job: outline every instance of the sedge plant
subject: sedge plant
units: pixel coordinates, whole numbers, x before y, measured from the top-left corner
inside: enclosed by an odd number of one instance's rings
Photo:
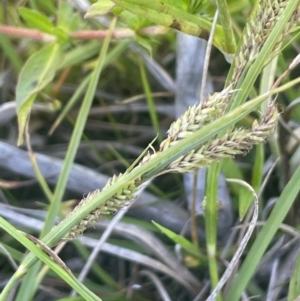
[[[207,185],[215,185],[219,169],[218,164],[224,159],[246,154],[254,146],[263,143],[276,127],[279,115],[275,100],[269,100],[259,119],[254,121],[251,128],[239,128],[234,125],[254,110],[273,95],[299,82],[293,81],[280,87],[274,87],[269,91],[248,102],[246,100],[255,81],[266,65],[279,53],[284,38],[295,30],[298,21],[300,17],[300,1],[276,0],[261,0],[256,2],[236,51],[225,87],[222,91],[209,96],[206,101],[192,106],[177,120],[169,128],[167,138],[161,142],[158,150],[152,150],[142,157],[137,166],[128,170],[122,174],[113,176],[103,188],[88,193],[74,209],[56,226],[41,239],[42,246],[52,247],[62,241],[75,239],[89,227],[105,216],[114,214],[123,208],[131,205],[148,182],[154,178],[165,173],[174,172],[182,173],[189,172],[204,166],[209,167],[214,166],[213,173],[207,176],[213,180]],[[25,258],[0,295],[0,301],[4,300],[19,280],[37,263],[38,259],[44,260],[40,253],[36,250]],[[111,8],[115,10],[118,7],[138,14],[144,12],[137,7],[136,1],[112,0]],[[237,284],[229,290],[227,300],[238,300],[251,275],[244,276],[243,285],[236,290]],[[74,288],[89,300],[93,300],[94,296],[89,290],[75,282],[72,275],[70,282]],[[231,31],[224,35],[222,28],[222,38],[228,37],[226,50],[235,48]],[[216,229],[211,228],[206,233],[212,237],[211,255],[215,256],[214,238]],[[156,2],[143,1],[147,9],[152,11],[159,8]],[[299,189],[295,188],[291,194],[284,194],[291,205]],[[4,222],[0,220],[3,228],[13,235],[15,231]],[[219,11],[227,15],[222,15],[222,20],[228,20],[227,9],[223,7]],[[274,220],[273,228],[277,229],[283,217],[281,214],[281,219]],[[102,8],[97,15],[97,8],[93,7],[93,17],[104,13]],[[221,288],[220,286],[209,299],[214,298]],[[213,187],[211,201],[217,192]],[[266,243],[260,249],[261,253],[267,247]],[[222,48],[222,43],[216,38],[218,46]],[[292,179],[293,184],[298,183],[300,179]],[[178,10],[172,9],[169,14],[175,14]],[[24,241],[30,248],[33,247],[28,241]],[[224,5],[223,1],[218,1],[219,5]],[[14,236],[21,241],[20,235]],[[164,15],[169,12],[159,12]],[[240,272],[245,274],[245,268]]]

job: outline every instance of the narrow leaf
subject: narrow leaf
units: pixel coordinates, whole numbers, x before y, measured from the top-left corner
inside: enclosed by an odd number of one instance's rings
[[[72,273],[63,262],[58,262],[49,257],[46,252],[37,245],[30,240],[24,235],[23,235],[15,228],[0,216],[0,227],[8,233],[23,245],[48,266],[60,277],[73,288],[81,294],[86,300],[93,301],[100,301],[102,300],[92,292],[87,289],[82,283],[78,281]]]
[[[194,244],[188,240],[184,237],[175,233],[172,231],[164,227],[153,221],[152,222],[152,223],[174,242],[178,244],[184,249],[191,254],[198,258],[202,260],[205,258],[204,255],[202,255],[199,248]]]

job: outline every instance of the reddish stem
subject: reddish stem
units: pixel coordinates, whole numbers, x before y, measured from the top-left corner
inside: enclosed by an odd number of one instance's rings
[[[20,37],[24,37],[33,39],[37,40],[41,40],[45,42],[52,42],[56,40],[56,37],[53,35],[47,34],[35,29],[31,29],[12,26],[6,25],[0,25],[0,33],[9,36]],[[104,39],[108,33],[108,30],[88,30],[84,31],[78,31],[70,32],[70,36],[75,39],[83,40],[100,39]],[[168,30],[168,28],[161,26],[150,26],[152,27],[143,28],[138,31],[138,34],[146,36],[149,36],[165,34]],[[130,37],[134,37],[136,33],[130,29],[123,28],[114,30],[113,35],[112,35],[114,39],[122,39]]]

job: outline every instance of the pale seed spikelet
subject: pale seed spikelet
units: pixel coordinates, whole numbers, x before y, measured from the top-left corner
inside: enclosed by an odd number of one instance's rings
[[[210,95],[207,101],[196,104],[188,108],[186,112],[182,116],[172,123],[168,131],[168,138],[161,143],[168,144],[173,141],[180,139],[200,129],[207,124],[215,120],[221,116],[224,112],[227,104],[226,101],[230,95],[234,92],[229,87],[220,92]],[[165,148],[162,144],[160,148]]]
[[[138,166],[141,166],[149,161],[155,157],[159,152],[151,153],[148,151],[146,155],[143,157]],[[162,142],[163,143],[165,140]]]
[[[98,207],[77,223],[69,232],[63,239],[64,240],[74,239],[78,236],[82,234],[87,228],[95,224],[99,220],[101,216],[112,215],[118,212],[122,208],[128,205],[135,200],[136,196],[137,188],[135,181],[131,181],[103,204]],[[90,193],[84,198],[81,201],[66,218],[70,217],[72,215],[81,208],[88,202],[101,192],[106,190],[110,186],[119,180],[125,174],[121,174],[118,176],[114,176],[110,178],[106,185],[102,190],[95,190],[94,192]]]
[[[241,154],[245,155],[255,145],[263,142],[274,128],[275,128],[279,114],[273,102],[271,103],[262,119],[260,125],[255,121],[251,129],[236,129],[221,136],[222,137],[217,136],[207,142],[207,143],[179,158],[167,167],[167,171],[188,172],[194,169],[205,166],[209,166],[212,162],[219,161],[225,158],[232,157]],[[174,143],[177,141],[173,141],[169,146]],[[164,151],[163,147],[160,151]]]
[[[233,89],[238,81],[246,66],[251,64],[256,58],[261,49],[277,22],[285,8],[289,0],[264,0],[257,3],[255,8],[251,14],[244,30],[241,45],[235,60],[235,69],[232,78]],[[299,4],[288,23],[285,26],[269,58],[270,60],[278,51],[282,41],[286,35],[294,29],[300,17],[300,4]]]

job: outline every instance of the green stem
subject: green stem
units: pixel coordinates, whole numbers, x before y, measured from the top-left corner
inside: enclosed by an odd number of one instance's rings
[[[21,269],[18,269],[9,280],[2,291],[0,297],[0,301],[6,301],[8,298],[9,294],[11,291],[15,286],[18,281],[23,277],[26,272],[25,270],[23,274],[20,270]]]
[[[159,122],[157,114],[155,107],[155,104],[151,91],[147,77],[144,65],[140,57],[139,56],[138,60],[140,71],[143,88],[145,93],[150,116],[152,124],[154,129],[158,135],[158,141],[162,143],[162,138],[161,131],[159,126]]]
[[[215,162],[208,170],[206,179],[206,193],[205,216],[205,224],[206,240],[209,268],[211,283],[211,287],[215,288],[218,283],[219,279],[218,270],[218,265],[216,257],[217,243],[218,205],[217,195],[218,189],[218,181],[221,165],[219,162]],[[218,301],[222,300],[220,294],[216,297]]]

